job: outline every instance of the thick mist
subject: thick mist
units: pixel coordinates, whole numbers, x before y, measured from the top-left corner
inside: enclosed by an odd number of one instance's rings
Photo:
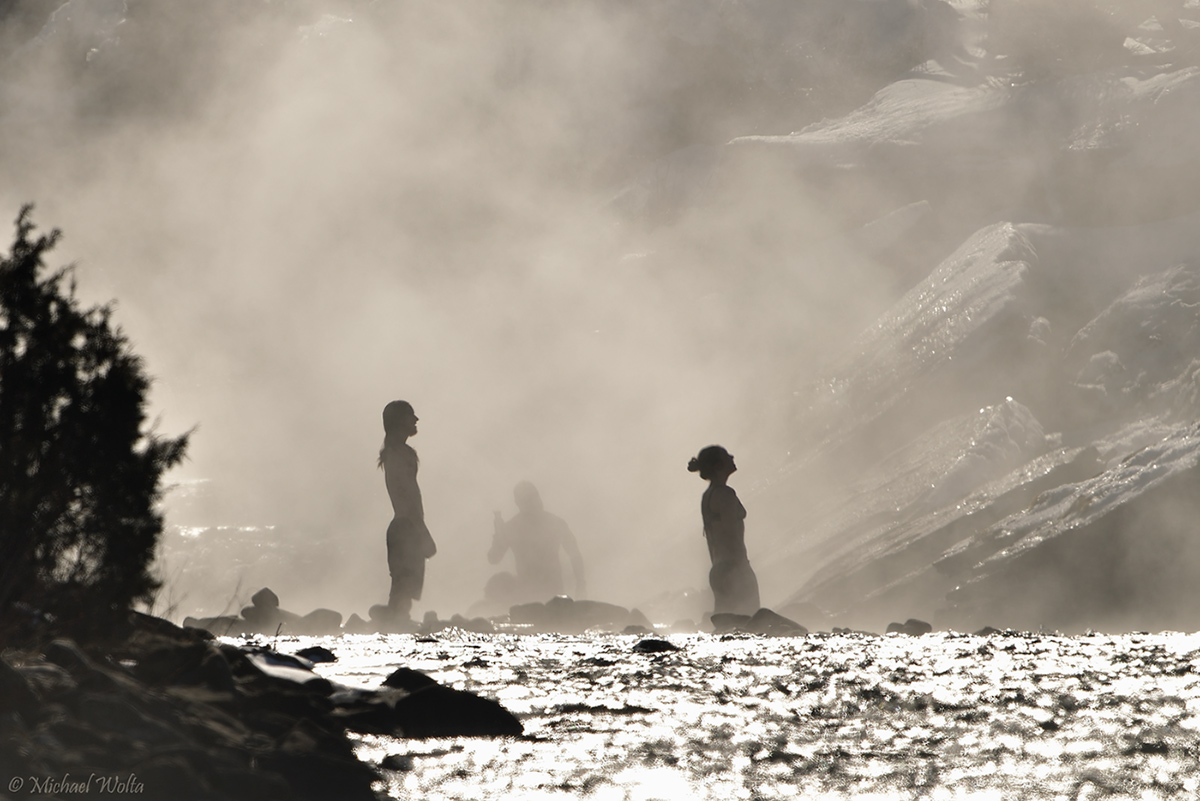
[[[333,607],[348,614],[387,597],[383,533],[391,513],[376,462],[384,403],[407,398],[422,420],[416,438],[428,524],[439,544],[418,610],[463,611],[481,596],[493,508],[512,514],[511,487],[530,479],[581,540],[592,597],[636,606],[662,592],[704,587],[707,568],[697,510],[703,484],[683,468],[699,447],[718,441],[738,455],[745,490],[784,459],[787,395],[830,341],[879,310],[885,286],[843,244],[814,199],[780,175],[705,170],[708,150],[736,134],[785,132],[806,122],[807,108],[759,121],[720,101],[727,86],[683,103],[671,92],[699,65],[661,47],[664,40],[684,51],[717,35],[721,17],[667,4],[655,12],[630,4],[347,3],[83,4],[61,7],[36,35],[6,49],[0,209],[34,202],[36,223],[66,233],[57,256],[79,264],[80,295],[89,300],[118,299],[117,318],[156,378],[152,397],[160,431],[197,430],[167,502],[168,525],[247,527],[239,536],[286,543],[260,570],[195,572],[184,549],[165,567],[166,599],[181,614],[234,608],[267,583],[289,608]],[[640,209],[638,177],[679,166],[686,208]],[[786,591],[764,586],[764,601]]]
[[[640,608],[658,623],[704,614],[708,566],[698,507],[704,484],[684,468],[703,445],[726,445],[741,468],[731,482],[748,508],[747,543],[765,603],[816,623],[882,627],[898,610],[962,628],[1018,596],[1029,603],[1005,613],[1033,625],[1167,620],[1162,598],[1130,589],[1111,609],[1083,589],[1144,584],[1153,555],[1190,539],[1180,515],[1154,516],[1197,469],[1194,283],[1200,161],[1194,159],[1200,20],[1184,0],[776,0],[641,2],[434,3],[423,0],[311,0],[285,3],[20,0],[0,5],[0,199],[13,210],[34,201],[36,222],[66,232],[58,257],[77,263],[83,301],[118,300],[117,318],[154,375],[153,409],[164,434],[194,429],[189,462],[170,476],[160,609],[176,616],[234,611],[263,585],[299,614],[318,606],[362,614],[387,593],[384,532],[391,513],[376,459],[384,404],[402,398],[415,405],[427,522],[439,546],[415,614],[470,612],[494,568],[486,564],[493,510],[513,514],[512,487],[528,479],[579,538],[592,598]],[[1135,559],[1118,560],[1129,519],[1158,529]],[[1164,461],[1142,464],[1154,447],[1174,454],[1169,482]],[[1191,556],[1171,585],[1187,590]]]

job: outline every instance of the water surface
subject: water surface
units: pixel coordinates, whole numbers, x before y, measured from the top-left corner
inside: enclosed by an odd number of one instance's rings
[[[447,630],[427,638],[405,635],[278,639],[281,652],[321,643],[339,655],[338,662],[317,667],[323,675],[350,686],[375,687],[398,665],[421,670],[444,684],[496,699],[523,720],[524,738],[408,740],[381,736],[356,736],[360,758],[377,764],[394,754],[383,792],[396,799],[944,799],[1172,799],[1200,797],[1200,635],[1175,633],[1077,636],[1003,633],[985,637],[940,632],[919,637],[820,634],[791,638],[671,634],[679,652],[636,654],[634,636],[483,635]]]

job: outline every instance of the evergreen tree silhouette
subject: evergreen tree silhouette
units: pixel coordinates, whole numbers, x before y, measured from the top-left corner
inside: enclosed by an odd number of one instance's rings
[[[43,257],[57,243],[59,231],[36,237],[27,205],[16,219],[16,237],[9,255],[0,261],[0,627],[36,610],[65,623],[84,623],[152,598],[159,584],[149,571],[163,523],[157,508],[162,473],[183,459],[189,435],[165,439],[145,430],[146,395],[150,381],[124,335],[111,324],[112,303],[83,309],[76,299],[73,266],[46,273]]]

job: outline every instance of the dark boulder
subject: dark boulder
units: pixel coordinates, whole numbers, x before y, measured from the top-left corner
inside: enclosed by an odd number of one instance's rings
[[[296,655],[313,663],[331,663],[337,661],[337,656],[330,650],[321,646],[313,646],[296,651]]]
[[[248,628],[258,633],[267,634],[275,634],[285,631],[299,633],[303,627],[303,618],[296,613],[276,607],[255,605],[243,608],[241,614]]]
[[[268,588],[262,588],[251,597],[251,603],[256,607],[266,609],[277,609],[280,604],[278,596],[273,591]]]
[[[911,618],[902,623],[894,622],[887,626],[886,633],[899,633],[911,636],[918,636],[932,632],[932,626],[927,622]]]
[[[718,634],[739,631],[745,631],[751,616],[732,613],[715,613],[710,616],[710,620],[714,627],[714,633]]]
[[[414,764],[412,755],[395,753],[387,755],[380,763],[380,767],[386,770],[401,772],[412,771]]]
[[[769,609],[764,607],[755,612],[745,624],[745,630],[752,633],[777,636],[803,636],[809,632],[804,626]]]
[[[570,633],[581,633],[590,629],[599,629],[619,631],[628,625],[641,625],[649,628],[649,621],[637,610],[632,611],[618,605],[589,600],[575,600],[566,596],[558,596],[545,603],[527,603],[511,607],[509,614],[510,623],[530,625],[539,630]]]
[[[648,638],[640,641],[633,646],[632,650],[636,653],[641,653],[645,654],[670,652],[682,650],[679,647],[665,640],[654,638]]]
[[[349,634],[370,634],[379,632],[379,625],[372,621],[364,620],[356,613],[352,613],[343,626],[343,632]]]
[[[345,726],[353,731],[416,738],[468,736],[517,736],[523,732],[523,724],[497,702],[467,692],[445,687],[420,672],[407,668],[399,668],[384,681],[385,689],[373,690],[348,689],[333,693],[330,697],[336,718]]]
[[[412,692],[438,684],[435,680],[423,673],[406,667],[399,667],[383,680],[383,686],[406,690]]]
[[[497,702],[466,692],[435,684],[411,693],[398,700],[394,707],[395,720],[404,736],[416,738],[470,736],[517,736],[523,733],[523,724]]]
[[[341,634],[342,614],[334,610],[321,608],[312,611],[302,617],[292,632],[295,633],[315,636]]]

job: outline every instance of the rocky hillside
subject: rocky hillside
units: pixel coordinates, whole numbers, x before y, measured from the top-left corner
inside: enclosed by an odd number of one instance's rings
[[[1022,626],[1193,627],[1200,545],[1196,535],[1197,415],[1197,159],[1189,144],[1200,123],[1197,23],[1179,3],[995,2],[976,8],[960,4],[961,23],[977,32],[955,59],[931,63],[882,87],[856,110],[785,135],[737,138],[727,146],[733,159],[747,152],[803,179],[820,174],[837,186],[883,185],[893,207],[858,229],[863,246],[912,266],[913,284],[798,394],[796,455],[765,493],[774,504],[798,506],[796,523],[770,548],[768,573],[809,576],[793,598],[854,619],[878,620],[905,608],[956,626],[995,620]],[[952,251],[922,275],[912,244],[934,241]]]
[[[752,495],[751,516],[769,541],[753,557],[765,586],[799,586],[789,597],[799,611],[811,604],[844,623],[879,627],[902,610],[951,626],[1150,627],[1194,627],[1200,544],[1196,534],[1198,265],[1200,195],[1193,132],[1200,130],[1200,16],[1180,2],[984,2],[848,4],[877,18],[903,11],[913,21],[878,41],[919,61],[881,74],[872,94],[852,107],[786,133],[737,136],[698,159],[667,159],[638,188],[641,209],[731,206],[748,185],[823,205],[839,249],[792,240],[791,269],[849,272],[860,282],[890,281],[877,312],[822,342],[828,358],[793,387],[788,449],[779,472]],[[787,236],[786,216],[802,204],[770,207],[768,230]],[[846,302],[850,320],[864,307]]]

